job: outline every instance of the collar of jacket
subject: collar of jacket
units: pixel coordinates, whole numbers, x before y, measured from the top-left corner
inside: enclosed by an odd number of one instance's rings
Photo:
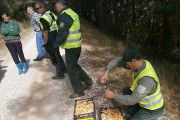
[[[48,9],[46,9],[42,14],[42,15],[46,12],[50,10]]]
[[[69,9],[69,7],[67,6],[63,8],[59,13],[59,15],[65,10]]]

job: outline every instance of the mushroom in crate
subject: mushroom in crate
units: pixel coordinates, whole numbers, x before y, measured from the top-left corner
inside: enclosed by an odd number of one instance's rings
[[[101,110],[101,120],[123,120],[123,118],[121,112],[119,108],[111,108],[110,111],[110,117],[109,114],[109,109],[105,108],[104,108],[102,109]]]

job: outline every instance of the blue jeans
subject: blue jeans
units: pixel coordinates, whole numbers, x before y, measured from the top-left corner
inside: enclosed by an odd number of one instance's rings
[[[42,59],[43,57],[43,45],[44,41],[42,36],[42,32],[37,32],[36,35],[36,42],[38,54],[37,57],[38,59]],[[49,55],[46,50],[45,48],[44,51],[44,55],[45,57],[49,57]]]

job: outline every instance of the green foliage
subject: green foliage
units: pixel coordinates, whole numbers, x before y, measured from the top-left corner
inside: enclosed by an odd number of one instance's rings
[[[157,2],[156,3],[154,7],[154,13],[158,15],[162,15],[160,14],[165,15],[166,15],[166,17],[170,16],[174,14],[179,14],[179,7],[180,1],[178,0],[170,0],[172,1]]]
[[[28,21],[23,21],[23,24],[22,25],[24,29],[26,29],[30,27],[31,25],[30,20]]]
[[[13,19],[19,20],[22,21],[25,19],[27,19],[26,5],[26,2],[27,2],[30,0],[25,0],[27,1],[25,2],[24,0],[1,0],[0,5],[0,12],[5,11],[9,12],[9,13]]]

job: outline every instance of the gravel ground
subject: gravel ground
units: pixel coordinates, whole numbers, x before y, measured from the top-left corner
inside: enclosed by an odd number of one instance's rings
[[[69,120],[73,119],[74,107],[75,103],[75,99],[71,99],[67,96],[73,92],[68,76],[63,80],[58,81],[56,80],[52,80],[51,78],[55,73],[55,69],[51,64],[49,59],[45,59],[41,62],[37,62],[33,61],[37,54],[36,46],[35,41],[35,33],[33,32],[27,36],[25,40],[22,41],[24,54],[26,59],[28,63],[29,68],[27,74],[17,75],[18,71],[9,53],[1,59],[4,62],[1,62],[1,74],[3,70],[4,72],[1,78],[0,91],[0,100],[1,98],[0,107],[0,120]],[[86,95],[77,99],[93,97],[89,89],[88,91],[85,91]],[[87,70],[92,69],[86,65],[85,71],[92,76]],[[61,54],[64,58],[64,51],[65,50],[61,49]],[[80,60],[80,64],[89,64],[87,63],[82,63]],[[3,66],[8,66],[4,69]]]
[[[1,78],[0,91],[0,100],[1,98],[0,107],[0,119],[3,120],[17,120],[17,116],[21,107],[21,104],[25,99],[26,98],[29,91],[29,87],[30,87],[33,81],[33,79],[32,79],[36,72],[37,71],[36,68],[38,64],[38,63],[33,62],[31,58],[35,58],[36,54],[36,49],[34,43],[34,39],[35,39],[34,35],[36,34],[32,33],[28,36],[29,42],[28,40],[28,44],[24,45],[24,41],[23,43],[24,53],[28,63],[29,61],[30,63],[30,69],[29,69],[27,74],[17,75],[18,71],[9,53],[1,59],[1,60],[5,60],[1,63],[1,66],[9,66],[3,69],[3,70],[7,72],[4,72],[4,76],[5,77]]]
[[[29,68],[27,74],[18,75],[18,71],[9,53],[1,59],[1,67],[0,71],[1,75],[0,77],[1,81],[0,88],[0,120],[72,120],[73,118],[75,102],[76,99],[81,99],[94,97],[97,120],[99,119],[99,112],[100,108],[107,108],[107,99],[104,94],[104,86],[96,83],[97,78],[94,74],[93,68],[89,64],[90,60],[87,58],[91,57],[86,52],[87,49],[91,49],[91,47],[87,45],[83,45],[82,49],[82,53],[80,58],[79,63],[82,67],[93,80],[95,84],[94,84],[90,90],[85,90],[85,96],[74,99],[70,99],[69,96],[73,91],[67,73],[64,80],[53,80],[50,78],[56,74],[55,68],[51,63],[49,59],[44,59],[43,61],[37,62],[33,61],[37,54],[35,38],[35,34],[36,33],[32,32],[22,41],[25,57],[28,63]],[[113,107],[119,106],[119,104],[112,100],[110,100],[110,106]],[[60,49],[60,53],[64,59],[64,49]],[[98,69],[102,72],[102,67]],[[113,86],[110,83],[109,87]]]

